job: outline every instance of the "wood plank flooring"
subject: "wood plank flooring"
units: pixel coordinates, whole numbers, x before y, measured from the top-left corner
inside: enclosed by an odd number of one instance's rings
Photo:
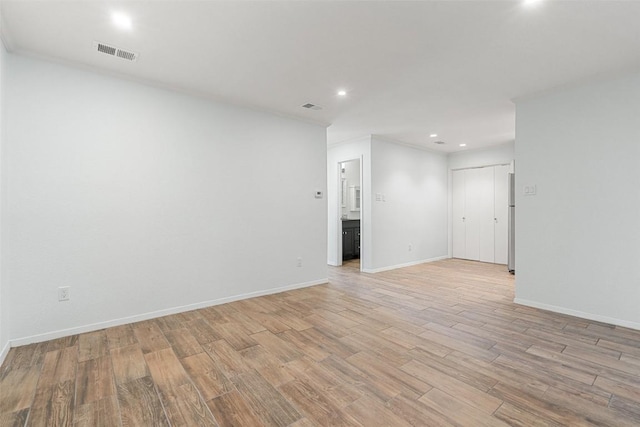
[[[357,261],[330,270],[330,284],[247,300],[12,349],[0,370],[0,426],[422,426],[640,426],[640,332],[515,305],[513,277],[501,266],[457,260],[447,260],[371,275],[358,272]]]

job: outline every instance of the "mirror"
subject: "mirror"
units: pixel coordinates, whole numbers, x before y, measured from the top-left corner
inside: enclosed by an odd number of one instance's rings
[[[360,181],[360,160],[352,160],[340,163],[341,179],[341,219],[345,220],[360,219],[361,198]]]

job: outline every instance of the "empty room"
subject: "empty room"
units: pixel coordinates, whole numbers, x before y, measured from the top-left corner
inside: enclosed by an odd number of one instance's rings
[[[640,1],[503,0],[495,1],[120,1],[0,0],[0,426],[640,426],[640,24]]]

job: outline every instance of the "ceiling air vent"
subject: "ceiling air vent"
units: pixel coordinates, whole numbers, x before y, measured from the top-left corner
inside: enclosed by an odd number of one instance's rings
[[[323,108],[319,106],[309,103],[302,105],[302,109],[303,108],[314,110],[320,110]]]
[[[98,52],[129,61],[134,62],[138,59],[139,53],[133,52],[99,42],[95,41],[94,40],[93,45],[94,49]]]
[[[434,144],[442,145],[446,143],[443,141],[434,141]]]

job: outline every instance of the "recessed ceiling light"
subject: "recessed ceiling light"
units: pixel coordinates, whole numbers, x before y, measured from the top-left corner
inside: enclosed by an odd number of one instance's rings
[[[461,147],[466,147],[467,144],[465,143],[463,143],[458,145]]]
[[[346,90],[339,90],[337,93],[338,96],[346,96],[347,93]]]
[[[523,2],[524,6],[528,7],[532,7],[542,3],[543,0],[524,0]]]
[[[430,134],[430,137],[433,138],[437,137],[438,135],[434,133],[435,134]]]
[[[114,25],[121,29],[126,30],[131,30],[132,28],[132,22],[131,18],[127,15],[121,12],[116,12],[112,13],[112,21]]]

